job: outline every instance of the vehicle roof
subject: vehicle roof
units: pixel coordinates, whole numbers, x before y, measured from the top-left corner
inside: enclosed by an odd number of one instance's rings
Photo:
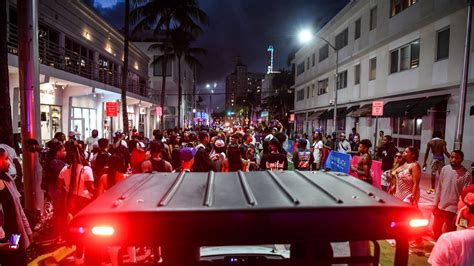
[[[85,209],[82,213],[136,211],[140,210],[153,212],[178,211],[240,210],[286,208],[317,208],[328,207],[332,208],[351,207],[371,207],[375,206],[396,207],[407,207],[405,204],[380,190],[360,180],[344,174],[307,171],[289,171],[275,172],[265,171],[261,172],[196,173],[190,172],[141,174],[133,175],[115,186]]]
[[[127,231],[128,239],[141,237],[139,241],[144,241],[147,236],[153,236],[153,241],[193,241],[203,245],[263,243],[288,243],[301,240],[314,240],[329,239],[336,241],[397,238],[402,231],[407,236],[408,221],[413,218],[421,218],[421,214],[417,209],[370,185],[354,177],[336,173],[300,171],[267,172],[193,173],[159,173],[134,175],[122,181],[93,202],[75,216],[70,226],[87,228],[96,224],[112,224]]]

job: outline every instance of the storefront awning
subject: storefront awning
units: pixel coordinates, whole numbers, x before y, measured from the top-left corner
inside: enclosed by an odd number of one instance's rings
[[[359,107],[359,105],[354,105],[348,108],[347,109],[344,113],[343,115],[346,116],[350,113],[358,109]]]
[[[321,115],[326,112],[327,112],[327,109],[323,109],[325,110],[321,110],[313,112],[308,116],[308,120],[318,120]]]
[[[415,98],[413,99],[408,99],[396,101],[392,101],[385,104],[384,105],[383,117],[405,117],[412,108],[426,98]]]
[[[436,96],[432,96],[427,98],[423,100],[412,108],[407,114],[408,117],[422,117],[426,115],[428,110],[441,102],[446,100],[450,96],[448,95],[440,95]]]
[[[372,103],[369,103],[364,105],[358,109],[352,112],[351,116],[354,117],[370,117],[372,112]]]
[[[334,115],[334,109],[331,109],[321,115],[319,118],[319,119],[324,120],[333,119]],[[343,108],[337,108],[337,116],[343,116],[343,115],[347,108],[345,107],[341,107]]]

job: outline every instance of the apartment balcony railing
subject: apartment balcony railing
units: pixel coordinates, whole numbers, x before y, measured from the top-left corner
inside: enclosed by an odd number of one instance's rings
[[[47,39],[40,36],[39,41],[39,59],[40,63],[45,65],[71,73],[80,76],[119,88],[121,87],[122,79],[122,74],[118,66],[111,67],[107,64],[100,64],[100,63],[83,56],[77,52],[61,47],[57,44]],[[148,97],[149,88],[148,88],[145,79],[141,82],[137,79],[138,75],[129,73],[129,75],[127,91],[140,95]],[[18,29],[16,25],[9,23],[8,38],[8,50],[10,54],[18,55]]]

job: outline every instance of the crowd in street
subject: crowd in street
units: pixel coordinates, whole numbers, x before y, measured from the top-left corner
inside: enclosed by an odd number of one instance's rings
[[[379,140],[371,153],[372,144],[369,139],[362,139],[354,127],[348,137],[343,133],[323,136],[318,130],[310,138],[304,134],[295,134],[293,138],[294,148],[279,122],[275,127],[234,127],[227,130],[198,127],[181,131],[173,129],[163,131],[155,129],[151,140],[136,132],[131,133],[130,138],[121,132],[115,132],[113,139],[99,138],[97,129],[92,131],[92,135],[83,141],[76,139],[77,135],[72,130],[67,136],[59,131],[40,153],[43,176],[41,185],[54,208],[53,220],[56,236],[59,242],[70,218],[97,197],[131,174],[159,172],[194,172],[277,171],[293,169],[318,171],[325,170],[325,163],[331,151],[359,156],[359,161],[349,169],[359,178],[368,183],[373,184],[372,160],[380,160],[382,169],[381,188],[403,201],[417,207],[420,197],[420,179],[426,165],[429,151],[433,153],[432,175],[434,180],[428,193],[435,193],[433,232],[435,239],[441,238],[444,245],[457,237],[442,233],[456,230],[456,225],[471,229],[467,245],[474,250],[474,210],[474,191],[471,174],[462,164],[465,155],[459,150],[447,152],[446,143],[439,132],[435,132],[432,140],[428,143],[423,165],[418,162],[419,150],[411,145],[400,151],[394,144],[391,137],[379,131]],[[19,248],[9,252],[0,252],[0,258],[4,261],[23,264],[26,249],[32,240],[32,232],[23,212],[20,201],[21,181],[21,166],[15,149],[0,143],[0,199],[3,211],[0,243],[7,243],[12,234],[21,234]],[[442,249],[436,246],[430,262],[438,261]],[[444,155],[449,159],[449,164],[444,165]],[[82,253],[78,252],[77,257],[80,262]],[[1,250],[10,247],[0,245]],[[456,252],[447,248],[445,252]]]

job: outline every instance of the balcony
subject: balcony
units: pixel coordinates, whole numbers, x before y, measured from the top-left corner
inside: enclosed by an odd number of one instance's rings
[[[39,40],[39,60],[41,64],[64,71],[92,80],[116,87],[120,89],[122,81],[121,66],[96,62],[95,61],[83,56],[79,53],[59,46],[58,44],[42,37],[40,33]],[[128,84],[127,91],[133,93],[143,96],[148,97],[148,91],[147,82],[144,78],[140,78],[136,73],[129,72]],[[14,55],[18,55],[18,29],[16,25],[9,23],[8,28],[8,52]]]

